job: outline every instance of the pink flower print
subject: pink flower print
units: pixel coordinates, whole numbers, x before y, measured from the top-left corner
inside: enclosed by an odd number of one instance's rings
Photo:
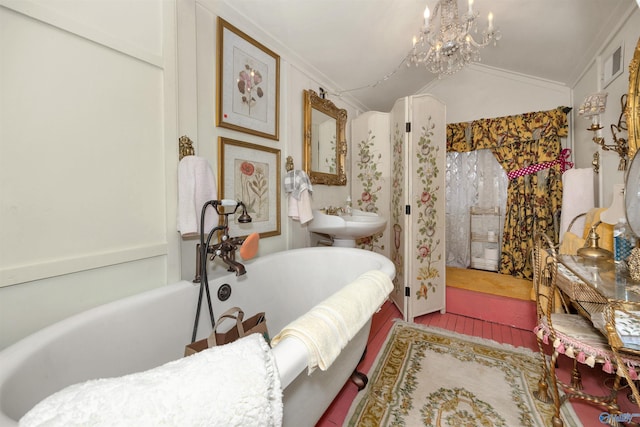
[[[246,161],[242,162],[242,163],[240,167],[241,173],[247,176],[252,176],[254,172],[254,167],[252,163]]]
[[[370,193],[365,191],[366,192],[363,192],[361,196],[361,200],[366,203],[367,202],[371,201],[372,197]]]
[[[424,204],[428,203],[431,199],[431,195],[429,192],[423,191],[421,197],[421,202]]]
[[[256,91],[256,95],[261,98],[264,94],[261,88],[257,87],[262,81],[261,75],[259,71],[250,69],[248,65],[246,65],[244,70],[239,73],[238,86],[240,93],[245,94],[250,94],[255,87]]]
[[[418,252],[420,257],[425,258],[430,255],[430,248],[424,245],[418,248]]]
[[[250,74],[243,70],[239,74],[239,78],[237,83],[238,87],[240,93],[244,94],[248,93],[251,89],[252,85]]]
[[[242,102],[249,107],[249,114],[251,111],[251,107],[255,105],[258,98],[264,97],[264,92],[262,88],[258,86],[262,81],[262,77],[259,71],[252,69],[247,63],[244,70],[240,71],[238,76],[237,85],[239,91],[242,95]]]

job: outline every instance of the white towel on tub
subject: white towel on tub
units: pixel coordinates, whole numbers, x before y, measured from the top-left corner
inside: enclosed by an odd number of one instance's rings
[[[308,373],[310,374],[318,367],[322,370],[327,370],[339,355],[341,351],[380,307],[393,289],[393,285],[389,276],[381,271],[377,270],[372,270],[361,275],[355,280],[338,291],[289,324],[277,335],[271,341],[271,346],[276,346],[278,342],[287,337],[296,337],[304,343],[308,351]]]
[[[217,346],[188,357],[180,359],[150,370],[115,378],[93,380],[70,386],[50,396],[39,403],[20,420],[20,426],[58,426],[62,427],[81,426],[197,426],[281,426],[283,413],[281,385],[276,365],[269,347],[260,334],[254,334],[226,345]]]

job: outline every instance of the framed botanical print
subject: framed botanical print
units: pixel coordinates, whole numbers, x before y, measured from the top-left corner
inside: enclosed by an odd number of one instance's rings
[[[248,213],[252,219],[252,223],[242,224],[231,218],[229,220],[229,232],[231,236],[244,236],[258,231],[262,238],[281,234],[280,209],[280,150],[272,148],[226,138],[219,137],[219,198],[241,201],[245,204]]]
[[[279,140],[279,101],[280,57],[269,49],[218,16],[217,25],[217,103],[216,126],[223,127],[275,140]]]

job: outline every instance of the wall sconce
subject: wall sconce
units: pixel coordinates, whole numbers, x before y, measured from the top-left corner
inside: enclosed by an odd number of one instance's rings
[[[612,123],[610,127],[614,144],[606,144],[604,137],[598,135],[598,132],[603,129],[600,123],[600,114],[605,111],[607,98],[607,92],[598,92],[587,96],[578,111],[579,115],[592,120],[591,126],[587,130],[594,132],[593,142],[599,145],[604,151],[614,151],[620,156],[620,160],[618,170],[623,171],[627,169],[628,153],[628,146],[627,139],[618,136],[619,133],[628,129],[625,117],[625,113],[627,100],[627,94],[621,95],[621,111],[617,125]],[[594,156],[594,168],[597,172],[599,165]]]

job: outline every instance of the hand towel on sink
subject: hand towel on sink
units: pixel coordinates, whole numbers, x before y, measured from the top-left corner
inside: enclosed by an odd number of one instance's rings
[[[301,224],[305,224],[313,219],[311,203],[311,194],[313,190],[312,185],[308,176],[303,170],[294,170],[288,172],[284,180],[285,192],[289,193],[288,202],[288,216],[295,220],[299,220]]]
[[[355,336],[371,317],[380,307],[393,289],[393,285],[388,275],[378,270],[372,270],[361,275],[354,281],[350,283],[283,328],[281,332],[272,339],[271,344],[273,346],[286,337],[296,337],[304,343],[308,351],[308,373],[310,374],[318,367],[322,370],[328,369],[351,339]]]
[[[311,204],[311,199],[308,190],[304,190],[300,193],[299,200],[291,193],[289,194],[288,201],[288,216],[295,220],[298,220],[301,224],[305,224],[313,219],[313,214]]]
[[[292,170],[287,173],[285,177],[284,182],[285,192],[290,193],[298,200],[300,200],[300,196],[302,192],[306,190],[310,193],[314,192],[312,186],[309,176],[302,170]]]
[[[195,156],[186,156],[179,162],[178,169],[178,221],[177,228],[183,237],[187,237],[197,235],[200,231],[200,221],[202,208],[206,201],[217,199],[217,188],[215,178],[212,170],[207,160],[203,158]],[[218,222],[218,215],[214,209],[210,207],[206,210],[205,221],[205,233],[208,233]]]

